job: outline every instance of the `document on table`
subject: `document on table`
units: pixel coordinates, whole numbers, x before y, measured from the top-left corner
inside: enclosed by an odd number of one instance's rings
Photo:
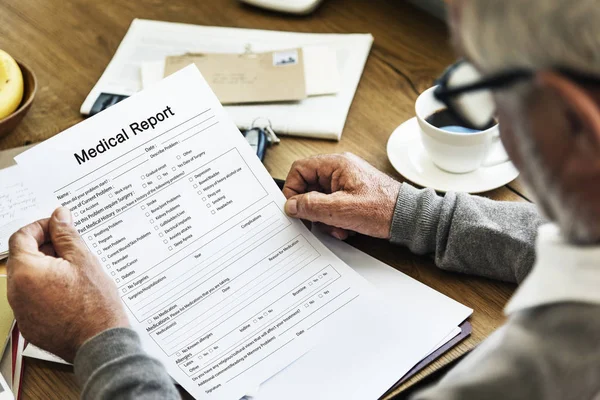
[[[378,398],[384,393],[419,362],[444,345],[462,331],[456,326],[461,323],[471,314],[472,310],[345,243],[325,235],[317,230],[312,231],[323,244],[375,287],[383,296],[389,315],[383,314],[376,309],[369,310],[368,316],[358,314],[355,321],[348,321],[348,329],[353,335],[338,336],[333,344],[325,341],[288,367],[249,393],[256,400],[335,398]],[[23,352],[24,356],[65,363],[59,358],[28,343]],[[363,337],[365,343],[377,343],[377,346],[357,346]],[[369,329],[368,322],[379,329],[376,333]],[[432,347],[426,348],[427,342]]]
[[[316,34],[204,26],[139,19],[134,19],[128,31],[104,72],[81,106],[80,113],[87,115],[106,104],[110,104],[121,96],[130,96],[142,89],[140,71],[143,63],[164,62],[165,57],[190,53],[244,53],[249,46],[256,53],[303,47],[307,57],[316,61],[305,64],[307,79],[307,92],[315,94],[329,92],[332,88],[322,87],[324,77],[317,71],[329,68],[323,64],[335,62],[339,76],[334,87],[335,95],[315,96],[298,102],[232,105],[226,107],[227,112],[240,129],[249,129],[257,118],[265,118],[269,120],[274,131],[280,134],[298,135],[326,139],[339,140],[373,41],[372,34]],[[336,53],[332,56],[315,49],[325,47]],[[322,63],[317,63],[320,56]]]
[[[122,102],[15,157],[45,198],[41,208],[49,214],[58,204],[71,208],[75,225],[87,245],[114,280],[134,328],[139,332],[147,350],[162,361],[176,381],[197,398],[238,399],[310,350],[322,338],[350,335],[343,325],[371,309],[373,291],[370,285],[316,239],[300,222],[288,218],[283,211],[284,197],[224,110],[193,64],[166,78],[149,89]]]
[[[360,315],[360,322],[352,326],[352,335],[339,336],[335,341],[318,344],[316,348],[257,388],[253,398],[257,400],[350,399],[376,399],[380,397],[414,366],[461,331],[456,327],[472,314],[472,310],[347,244],[316,231],[316,237],[334,253],[377,288],[385,300],[386,315],[376,308],[368,315]],[[375,325],[376,330],[368,328]]]
[[[4,169],[0,169],[0,260],[8,255],[8,242],[11,235],[20,228],[25,225],[36,220],[39,215],[37,208],[37,201],[35,193],[24,183],[20,168],[16,166],[12,166]]]

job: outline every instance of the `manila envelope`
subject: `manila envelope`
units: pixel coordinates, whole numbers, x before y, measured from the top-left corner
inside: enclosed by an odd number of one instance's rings
[[[165,59],[165,77],[192,63],[196,65],[222,104],[258,103],[265,102],[296,101],[307,98],[303,55],[302,49],[287,50],[262,53],[228,54],[187,54],[179,56],[170,56]]]

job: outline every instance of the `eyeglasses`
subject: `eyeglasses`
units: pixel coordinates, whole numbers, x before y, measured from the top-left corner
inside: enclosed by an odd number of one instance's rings
[[[438,86],[434,91],[434,96],[441,101],[459,122],[464,126],[471,129],[484,130],[495,124],[494,118],[496,111],[496,106],[492,91],[509,87],[521,81],[531,79],[535,74],[535,70],[522,68],[510,70],[486,77],[482,76],[473,65],[466,61],[462,60],[445,70],[441,77],[437,81]],[[600,85],[600,78],[563,68],[555,68],[556,71],[574,81],[584,85]]]

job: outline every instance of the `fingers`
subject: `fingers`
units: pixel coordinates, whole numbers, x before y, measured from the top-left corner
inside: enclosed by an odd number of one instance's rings
[[[309,173],[310,171],[306,166],[309,160],[301,160],[293,163],[287,177],[282,191],[285,197],[288,198],[306,192],[309,185],[316,183],[316,173]]]
[[[22,228],[11,236],[9,243],[9,252],[11,256],[15,256],[21,253],[38,254],[41,246],[50,241],[48,223],[49,219],[44,219],[32,223]]]
[[[44,243],[39,249],[40,252],[47,256],[54,257],[56,257],[56,253],[52,243]]]
[[[60,207],[55,210],[50,219],[49,224],[49,228],[50,236],[56,255],[74,263],[76,265],[81,265],[79,261],[84,260],[88,253],[88,250],[78,233],[72,222],[72,218],[70,210],[64,207]]]
[[[329,225],[320,223],[318,223],[317,226],[319,230],[339,240],[345,240],[350,236],[350,232],[348,230]]]
[[[36,268],[41,268],[46,265],[43,260],[46,253],[44,248],[49,245],[50,240],[49,236],[48,219],[43,219],[30,224],[22,228],[11,236],[9,243],[9,258],[7,264],[7,272],[10,279],[17,270],[22,270],[24,266],[32,266]]]
[[[328,193],[332,192],[332,181],[333,175],[336,170],[340,170],[340,166],[345,162],[347,156],[334,154],[332,155],[321,155],[308,158],[294,162],[289,172],[283,189],[283,193],[287,198],[313,190],[322,191]]]
[[[348,195],[342,192],[337,192],[330,194],[326,194],[315,191],[290,197],[285,205],[285,210],[288,215],[292,217],[307,220],[314,222],[321,222],[330,225],[344,228],[347,222],[342,218],[341,213],[345,207],[346,199]]]

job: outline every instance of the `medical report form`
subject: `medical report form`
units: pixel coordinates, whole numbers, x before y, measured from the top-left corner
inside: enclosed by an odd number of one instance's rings
[[[174,379],[197,398],[237,399],[283,369],[327,337],[348,334],[340,329],[374,295],[370,285],[316,239],[301,223],[284,215],[284,197],[224,110],[197,69],[192,65],[134,96],[40,144],[15,159],[37,189],[41,206],[48,214],[60,204],[71,209],[78,232],[117,286],[131,323],[149,353],[163,362]]]

